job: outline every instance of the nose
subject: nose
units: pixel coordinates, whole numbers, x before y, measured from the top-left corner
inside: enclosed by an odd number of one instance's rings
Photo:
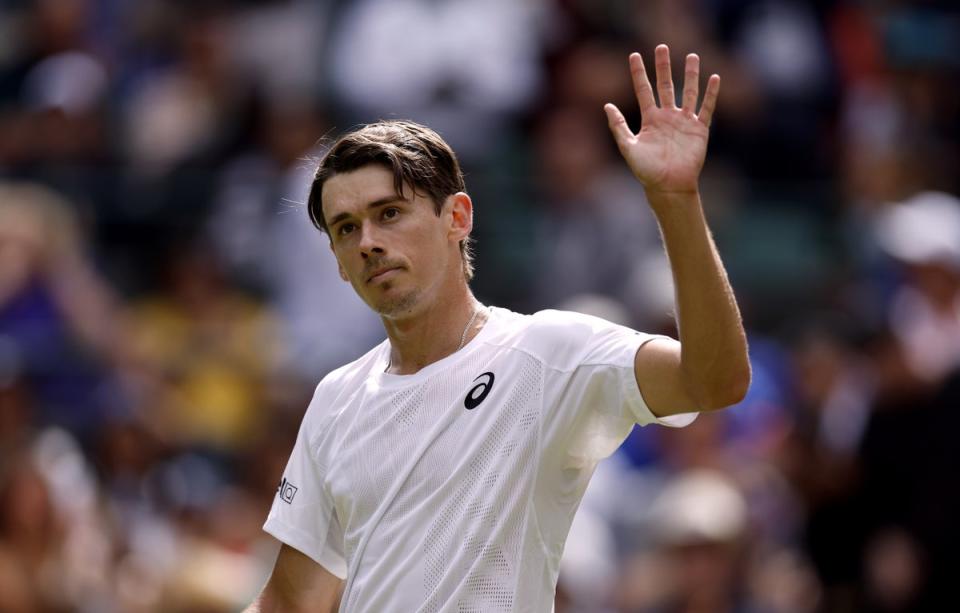
[[[382,255],[384,251],[379,238],[378,234],[372,224],[363,224],[358,231],[361,233],[359,244],[360,255],[363,259],[367,259],[372,255]]]

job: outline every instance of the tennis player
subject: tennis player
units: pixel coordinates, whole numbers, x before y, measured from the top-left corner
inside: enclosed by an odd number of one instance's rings
[[[659,107],[639,53],[628,60],[643,121],[640,133],[633,134],[617,107],[605,105],[610,129],[625,160],[643,186],[659,223],[675,281],[679,340],[652,336],[587,316],[553,310],[525,316],[477,302],[468,285],[472,272],[469,244],[473,210],[455,154],[434,131],[408,121],[379,122],[340,137],[319,164],[307,203],[313,222],[327,233],[342,276],[383,320],[388,339],[360,358],[323,378],[308,409],[264,529],[283,543],[269,582],[249,611],[454,612],[548,612],[552,608],[560,558],[573,516],[597,462],[614,451],[636,424],[686,425],[699,413],[735,404],[745,395],[751,377],[739,310],[703,215],[697,186],[721,79],[711,75],[698,113],[699,57],[687,55],[681,107],[676,106],[667,46],[661,44],[655,51]],[[331,321],[329,334],[351,334]]]

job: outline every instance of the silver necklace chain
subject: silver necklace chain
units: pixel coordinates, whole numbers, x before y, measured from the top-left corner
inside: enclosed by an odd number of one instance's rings
[[[456,351],[462,349],[466,341],[466,338],[471,327],[473,325],[480,313],[486,310],[485,306],[481,305],[479,309],[475,310],[469,321],[467,323],[462,333],[460,341]],[[390,356],[385,372],[389,370],[392,365],[392,358]]]
[[[460,341],[456,351],[458,351],[463,348],[469,331],[478,316],[481,312],[485,310],[485,307],[481,306],[479,309],[475,310],[472,316],[465,327],[462,333]]]

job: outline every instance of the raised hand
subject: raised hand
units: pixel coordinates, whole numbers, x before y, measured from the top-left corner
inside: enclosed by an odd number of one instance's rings
[[[701,107],[698,113],[700,59],[696,54],[687,54],[681,107],[676,107],[668,47],[662,43],[655,50],[657,89],[660,101],[658,106],[640,53],[631,53],[629,60],[633,83],[641,114],[641,129],[636,135],[631,131],[619,109],[613,104],[604,105],[609,125],[620,151],[633,173],[644,185],[648,192],[675,193],[691,193],[697,191],[698,178],[705,158],[711,118],[715,108],[720,84],[720,77],[714,74],[709,78]]]

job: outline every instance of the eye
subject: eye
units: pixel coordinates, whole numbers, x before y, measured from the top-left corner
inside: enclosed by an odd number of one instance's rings
[[[385,219],[390,219],[394,218],[398,216],[400,212],[398,208],[394,207],[389,207],[384,210],[382,216]]]
[[[344,223],[338,228],[336,232],[338,236],[344,236],[349,233],[353,231],[355,228],[354,224],[350,223]]]

